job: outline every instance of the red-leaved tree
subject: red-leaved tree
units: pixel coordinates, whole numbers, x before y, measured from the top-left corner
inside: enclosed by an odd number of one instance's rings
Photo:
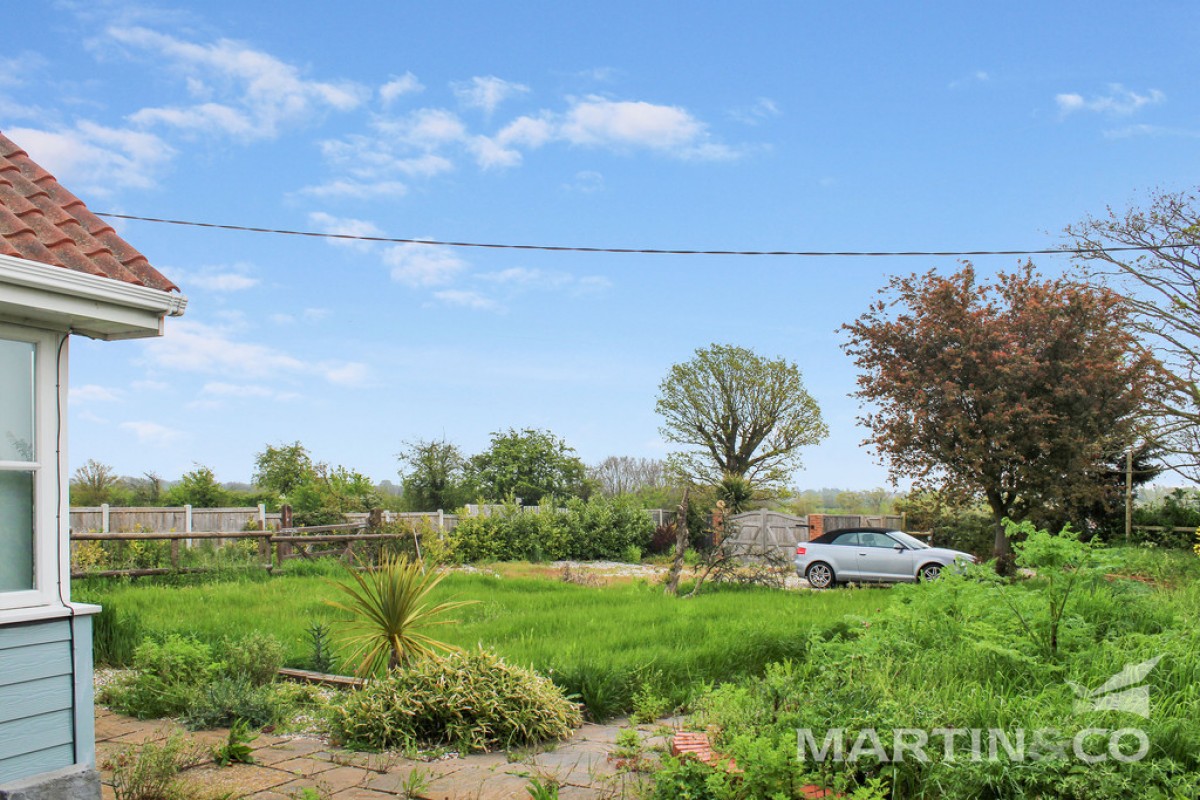
[[[1108,459],[1139,439],[1139,420],[1148,399],[1158,391],[1158,361],[1138,343],[1130,328],[1128,308],[1118,295],[1064,278],[1043,279],[1029,262],[1013,273],[1000,273],[993,283],[981,283],[969,262],[946,277],[935,272],[893,279],[866,313],[843,329],[849,334],[844,348],[860,369],[858,396],[869,408],[860,419],[872,432],[867,441],[879,451],[894,478],[912,477],[919,487],[936,488],[961,497],[984,497],[995,521],[995,555],[1004,557],[1011,551],[1000,520],[1019,519],[1034,511],[1073,509],[1096,503],[1112,493],[1111,481],[1097,480]]]

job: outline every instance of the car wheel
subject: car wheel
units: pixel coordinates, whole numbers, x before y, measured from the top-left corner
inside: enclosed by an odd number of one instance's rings
[[[834,575],[831,568],[827,564],[818,562],[811,565],[807,570],[806,577],[812,587],[818,589],[826,589],[835,585]]]
[[[942,570],[942,565],[933,563],[923,566],[918,573],[918,579],[921,581],[930,581],[935,580],[939,577]]]

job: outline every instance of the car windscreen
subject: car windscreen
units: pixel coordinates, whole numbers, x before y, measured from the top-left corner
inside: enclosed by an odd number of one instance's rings
[[[907,533],[899,531],[892,531],[887,534],[911,549],[929,549],[931,546],[923,542]]]

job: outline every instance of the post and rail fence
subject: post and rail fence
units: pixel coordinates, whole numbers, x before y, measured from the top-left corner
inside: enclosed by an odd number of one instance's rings
[[[72,577],[138,577],[206,571],[182,566],[183,548],[191,548],[198,542],[212,541],[218,547],[229,541],[257,539],[260,567],[270,572],[281,567],[286,560],[332,555],[350,558],[356,543],[411,539],[419,555],[421,537],[427,532],[441,536],[457,527],[460,516],[439,510],[431,512],[395,512],[382,510],[345,514],[346,523],[316,526],[293,526],[290,506],[270,513],[262,504],[255,507],[225,508],[161,507],[78,507],[70,509],[70,541],[75,542],[135,542],[170,541],[170,567],[87,570],[72,569]],[[661,509],[648,510],[656,525],[672,522],[675,512]],[[495,513],[504,506],[475,506],[465,509],[472,515]],[[387,533],[380,529],[400,526],[408,530]],[[535,514],[539,507],[533,506],[522,510]]]

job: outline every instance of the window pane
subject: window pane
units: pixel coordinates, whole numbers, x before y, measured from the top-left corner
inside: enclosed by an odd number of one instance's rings
[[[35,346],[31,343],[0,339],[0,386],[4,387],[0,394],[0,461],[35,461],[34,440],[34,366]]]
[[[0,471],[0,593],[34,589],[34,563],[33,550],[34,534],[34,473],[30,471]]]

